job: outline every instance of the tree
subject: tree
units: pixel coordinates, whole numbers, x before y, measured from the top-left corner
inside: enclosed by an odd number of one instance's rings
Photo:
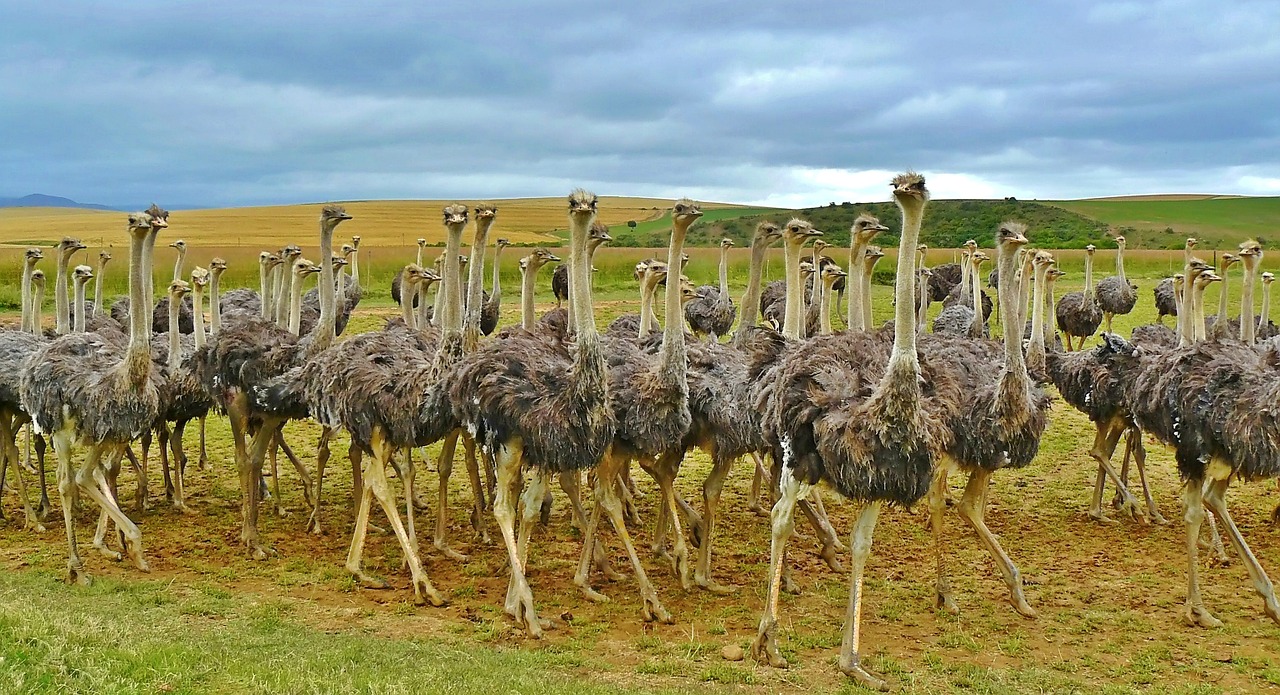
[[[637,222],[634,220],[628,220],[626,224],[628,228],[635,229],[637,226]]]

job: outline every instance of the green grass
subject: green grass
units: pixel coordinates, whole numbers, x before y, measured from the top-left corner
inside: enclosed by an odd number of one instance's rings
[[[1243,197],[1239,198],[1208,198],[1196,200],[1102,200],[1052,201],[1051,205],[1099,220],[1127,236],[1132,236],[1143,248],[1181,248],[1187,236],[1196,236],[1204,241],[1203,247],[1232,247],[1250,237],[1258,237],[1266,246],[1266,240],[1279,241],[1275,236],[1280,224],[1280,197]]]

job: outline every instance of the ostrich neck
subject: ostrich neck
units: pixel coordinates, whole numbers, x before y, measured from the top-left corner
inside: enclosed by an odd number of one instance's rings
[[[1055,280],[1051,278],[1046,280],[1046,300],[1047,304],[1045,318],[1045,322],[1056,337],[1058,329],[1055,321],[1056,317]]]
[[[860,279],[861,285],[860,299],[862,318],[862,327],[866,330],[872,330],[874,327],[874,321],[872,313],[872,294],[871,290],[874,266],[876,261],[864,257],[863,268]]]
[[[70,310],[68,302],[67,286],[68,282],[67,272],[71,254],[60,249],[59,254],[56,275],[55,295],[56,325],[57,333],[61,335],[69,332]]]
[[[168,299],[168,359],[167,363],[170,368],[174,367],[180,362],[180,351],[179,314],[182,303],[181,295],[172,292]]]
[[[1263,287],[1260,314],[1257,322],[1259,327],[1266,326],[1269,321],[1269,315],[1271,288],[1269,283],[1264,283]]]
[[[1085,260],[1085,269],[1084,288],[1083,293],[1086,298],[1091,297],[1093,293],[1092,271],[1093,261],[1092,254],[1087,253]]]
[[[1017,278],[1018,296],[1016,319],[1019,326],[1024,326],[1027,318],[1032,284],[1034,279],[1034,267],[1029,258],[1029,254],[1025,254],[1021,270],[1021,277]]]
[[[1125,250],[1124,246],[1118,246],[1116,257],[1116,272],[1120,280],[1127,283],[1127,279],[1125,275],[1124,262],[1123,256]]]
[[[535,291],[537,272],[536,268],[526,266],[521,271],[521,305],[522,327],[527,330],[532,329],[536,320],[535,315]]]
[[[276,297],[275,313],[277,325],[287,326],[289,303],[292,291],[292,286],[295,280],[292,268],[294,259],[287,259],[281,266],[280,277]]]
[[[334,340],[336,329],[336,310],[337,292],[332,259],[332,240],[336,223],[321,223],[319,246],[320,266],[319,280],[317,285],[320,310],[318,321],[313,329],[316,333],[309,348],[313,354],[331,346]]]
[[[421,267],[423,262],[424,249],[424,245],[419,244],[416,256],[416,264]]]
[[[150,267],[145,260],[148,237],[155,238],[150,234],[132,235],[130,247],[130,282],[129,340],[126,355],[127,369],[132,383],[139,383],[145,378],[149,370],[151,357],[148,331],[151,324],[151,304],[147,295],[148,280],[145,276]]]
[[[657,283],[643,279],[640,285],[640,295],[641,299],[640,312],[640,325],[638,331],[638,338],[645,338],[656,326],[656,318],[654,314],[654,305]]]
[[[41,335],[43,320],[42,314],[45,291],[43,284],[39,284],[33,289],[32,308],[32,327],[31,332],[36,335]]]
[[[154,332],[152,317],[155,300],[154,261],[154,248],[160,229],[153,229],[147,235],[144,244],[144,251],[142,259],[143,277],[145,281],[144,300],[140,306],[143,314],[146,337],[148,343]]]
[[[607,385],[604,360],[594,318],[590,278],[593,250],[588,245],[588,232],[594,216],[571,215],[571,236],[569,280],[570,304],[570,316],[576,332],[573,377],[575,398],[580,402],[607,399]]]
[[[1206,314],[1204,308],[1204,296],[1207,285],[1196,288],[1194,297],[1194,301],[1196,308],[1196,341],[1204,340],[1207,336],[1206,323]]]
[[[973,315],[970,332],[973,337],[982,337],[982,326],[985,322],[983,307],[981,300],[982,295],[979,289],[980,283],[980,263],[975,262],[972,267],[972,292],[971,290]],[[1018,326],[1023,325],[1019,321]],[[1012,318],[1017,318],[1016,314]]]
[[[1045,361],[1045,337],[1043,313],[1046,289],[1046,278],[1049,267],[1047,264],[1035,268],[1031,317],[1031,337],[1027,358],[1033,360],[1038,371],[1043,369]],[[1010,372],[1019,370],[1024,379],[1026,372],[1021,346],[1021,324],[1015,325],[1003,325],[1006,357],[1006,369]],[[1002,298],[1001,305],[1002,323],[1009,314],[1004,309],[1004,302]],[[1003,260],[1001,261],[1001,277],[999,281],[1003,286],[1004,276]]]
[[[971,278],[970,274],[966,271],[962,272],[961,283],[961,290],[962,300],[970,292]],[[970,265],[972,262],[972,254],[967,254],[965,259],[961,264],[962,270],[964,270],[966,265]]]
[[[358,248],[352,252],[349,268],[350,283],[355,286],[360,286],[359,261],[359,255]]]
[[[1221,275],[1222,279],[1220,284],[1219,301],[1218,311],[1216,321],[1219,322],[1217,330],[1221,330],[1222,326],[1221,322],[1225,320],[1227,313],[1228,287],[1228,276],[1229,266],[1224,263],[1222,269]]]
[[[173,280],[177,281],[182,279],[182,273],[185,260],[186,250],[183,248],[179,248],[175,262]]]
[[[504,246],[498,245],[495,250],[492,273],[492,291],[490,297],[490,301],[496,306],[500,306],[501,293],[500,276],[500,258],[503,252]]]
[[[464,352],[472,352],[478,347],[480,339],[480,323],[483,306],[483,275],[488,233],[494,218],[490,217],[478,217],[475,226],[475,233],[470,252],[469,271],[467,288],[466,317],[463,335]]]
[[[922,274],[918,273],[916,281],[916,293],[918,305],[916,317],[917,325],[917,333],[923,332],[926,321],[929,304],[928,295],[928,286],[927,277]]]
[[[289,308],[287,328],[292,334],[296,336],[300,335],[301,319],[301,304],[304,283],[302,278],[295,278],[291,284]],[[319,330],[318,324],[313,330]]]
[[[803,296],[804,290],[799,264],[802,241],[788,241],[784,246],[784,260],[786,289],[785,302],[785,313],[782,333],[786,338],[795,340],[801,338],[804,318],[804,307]]]
[[[894,342],[887,369],[882,385],[892,382],[898,384],[895,393],[905,397],[918,398],[920,391],[918,382],[919,362],[916,347],[916,335],[915,316],[912,296],[914,291],[915,255],[913,251],[917,246],[923,215],[924,203],[902,205],[903,223],[896,268]]]
[[[437,285],[435,297],[433,302],[432,321],[436,326],[441,326],[444,319],[443,310],[446,292],[446,287],[451,284],[443,278]],[[421,318],[425,318],[425,307],[422,306],[422,302],[425,301],[425,291],[419,297],[419,310]]]
[[[402,299],[405,300],[400,303],[401,315],[406,327],[411,328],[417,327],[422,328],[416,324],[412,303],[413,302],[406,297],[410,296],[402,292]],[[420,288],[420,285],[415,283],[412,288],[415,296]],[[402,283],[402,290],[410,288],[408,283]]]
[[[863,322],[864,318],[862,303],[864,268],[864,255],[869,242],[865,240],[855,230],[852,241],[849,258],[849,267],[851,275],[847,279],[846,285],[848,297],[847,318],[848,330],[854,331],[867,329]]]
[[[107,261],[100,258],[94,278],[95,289],[94,292],[94,305],[92,315],[97,316],[102,310],[104,294],[105,272]]]
[[[448,229],[446,245],[443,277],[438,286],[437,293],[437,305],[434,316],[435,323],[440,326],[444,334],[457,338],[461,336],[462,321],[460,292],[461,264],[459,260],[461,245],[461,238],[465,225],[451,225]]]
[[[271,269],[267,263],[260,263],[260,315],[264,320],[270,317],[271,302],[269,300],[269,296],[271,292]]]
[[[204,316],[204,292],[201,286],[193,284],[192,289],[193,333],[193,339],[194,347],[197,351],[204,346],[206,339]]]
[[[36,332],[33,328],[32,285],[32,275],[34,271],[35,259],[24,260],[23,272],[21,282],[21,298],[22,306],[21,331],[26,332]]]
[[[728,247],[722,246],[721,250],[719,268],[719,295],[718,304],[725,305],[729,304],[728,283],[728,273],[729,251]]]
[[[819,306],[819,334],[826,335],[833,333],[831,311],[831,306],[835,279],[833,276],[830,280],[824,279],[822,284],[823,288],[823,292],[821,302]]]
[[[221,331],[220,285],[220,271],[215,271],[211,273],[210,284],[210,328],[211,334],[216,335]],[[195,312],[202,322],[204,316],[199,312]]]
[[[665,293],[665,321],[663,343],[659,355],[662,383],[677,385],[687,392],[686,373],[686,348],[684,340],[684,326],[681,296],[680,267],[684,243],[689,224],[677,223],[673,225],[668,254],[668,280]]]
[[[77,281],[75,285],[74,306],[74,316],[73,331],[77,333],[83,333],[85,330],[85,313],[86,281]]]
[[[441,319],[440,308],[441,295],[443,294],[443,283],[438,281],[436,285],[436,293],[433,301],[432,314],[433,318],[428,319],[427,308],[427,297],[429,286],[425,283],[421,283],[415,291],[418,302],[416,312],[416,323],[419,329],[424,329],[434,321],[438,324]],[[412,305],[412,298],[407,298],[402,293],[402,303]]]
[[[1247,344],[1253,344],[1256,326],[1254,322],[1253,303],[1254,287],[1254,272],[1253,263],[1245,264],[1243,277],[1240,324],[1240,339]]]
[[[768,240],[762,237],[754,242],[752,246],[748,284],[740,308],[740,320],[735,340],[739,340],[746,335],[746,330],[754,326],[758,319],[758,307],[762,290],[762,275],[764,260],[768,250]]]

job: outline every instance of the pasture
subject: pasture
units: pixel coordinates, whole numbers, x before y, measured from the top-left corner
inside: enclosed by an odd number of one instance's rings
[[[1233,246],[1247,237],[1273,238],[1280,227],[1280,197],[1187,196],[1148,196],[1044,202],[1105,222],[1113,227],[1130,227],[1140,231],[1131,242],[1136,241],[1148,248],[1180,247],[1187,236],[1195,236],[1201,239],[1206,247],[1227,244]]]

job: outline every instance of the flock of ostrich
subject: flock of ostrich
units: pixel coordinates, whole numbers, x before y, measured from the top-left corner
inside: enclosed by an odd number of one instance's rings
[[[154,303],[152,256],[170,214],[157,207],[129,215],[129,296],[105,307],[101,283],[110,254],[102,252],[97,268],[68,266],[83,244],[69,237],[57,245],[56,328],[44,331],[41,313],[46,282],[39,249],[27,249],[22,272],[22,326],[0,330],[0,486],[21,496],[27,527],[39,528],[52,512],[44,476],[45,442],[52,443],[72,581],[88,582],[73,514],[84,495],[100,513],[92,548],[147,571],[142,535],[117,496],[117,478],[126,461],[138,475],[136,513],[147,509],[151,436],[158,438],[166,502],[184,511],[185,425],[200,422],[199,466],[208,466],[203,423],[212,410],[229,418],[240,482],[243,544],[258,559],[273,554],[258,535],[262,503],[279,499],[279,475],[263,475],[282,452],[298,470],[309,509],[308,532],[322,532],[322,488],[332,437],[348,435],[356,517],[345,567],[364,587],[387,587],[361,567],[375,501],[403,550],[416,602],[446,603],[424,569],[417,536],[414,449],[442,441],[433,543],[441,555],[464,560],[448,540],[449,481],[459,440],[471,485],[471,526],[488,541],[490,512],[508,555],[507,613],[535,638],[546,628],[526,577],[532,535],[548,521],[557,482],[584,541],[573,581],[591,601],[607,601],[594,577],[616,578],[601,526],[605,520],[625,549],[641,596],[643,619],[673,623],[631,537],[638,523],[633,461],[652,477],[659,490],[651,543],[684,589],[731,592],[715,580],[713,557],[722,488],[734,462],[747,457],[756,464],[751,507],[772,520],[766,604],[750,654],[763,665],[787,666],[778,648],[779,592],[797,590],[785,554],[797,507],[814,530],[825,562],[838,571],[845,551],[852,566],[839,669],[870,688],[888,687],[860,664],[863,575],[881,505],[926,502],[937,553],[936,607],[955,613],[943,540],[950,474],[968,476],[956,509],[992,557],[1018,613],[1034,618],[1017,566],[983,520],[991,477],[1032,463],[1049,419],[1048,385],[1095,424],[1098,474],[1089,513],[1101,521],[1105,481],[1117,486],[1117,507],[1163,524],[1145,480],[1143,434],[1174,449],[1182,487],[1188,582],[1184,616],[1194,626],[1220,625],[1200,597],[1197,556],[1202,543],[1222,554],[1219,528],[1244,564],[1270,618],[1280,622],[1274,587],[1232,519],[1224,494],[1231,482],[1280,477],[1280,343],[1268,316],[1271,273],[1258,274],[1263,250],[1247,241],[1216,270],[1192,255],[1196,240],[1187,240],[1184,271],[1156,287],[1159,323],[1138,327],[1129,340],[1110,332],[1111,318],[1134,309],[1138,292],[1124,275],[1124,238],[1119,238],[1115,274],[1093,283],[1093,247],[1087,248],[1084,290],[1054,299],[1054,255],[1030,248],[1025,226],[1010,220],[997,229],[987,296],[980,267],[992,257],[969,241],[961,262],[928,269],[918,235],[929,195],[923,176],[905,172],[890,184],[902,217],[892,321],[877,327],[872,320],[871,270],[884,253],[870,242],[888,226],[866,214],[853,223],[847,269],[825,254],[822,233],[805,220],[759,224],[752,239],[749,281],[740,304],[729,297],[726,240],[722,245],[718,285],[695,286],[683,275],[685,234],[703,213],[690,199],[674,203],[668,256],[636,265],[641,313],[619,317],[600,332],[592,309],[592,254],[609,239],[591,192],[569,194],[570,252],[552,279],[558,308],[537,317],[533,293],[539,269],[562,260],[542,248],[521,259],[521,324],[498,329],[500,255],[507,242],[497,239],[491,292],[485,293],[485,256],[496,208],[445,206],[446,247],[434,266],[419,253],[392,284],[401,315],[380,329],[340,339],[361,296],[358,236],[335,251],[335,229],[352,216],[332,204],[321,211],[317,263],[295,246],[260,255],[260,288],[221,291],[222,259],[184,275],[185,245],[181,242],[167,297]],[[1237,263],[1243,268],[1241,314],[1228,318],[1225,290],[1215,316],[1205,316],[1204,291]],[[711,458],[700,509],[682,499],[674,483],[693,448]],[[281,427],[305,418],[322,426],[314,470],[299,462]],[[855,506],[851,543],[842,543],[815,488],[823,482]],[[780,240],[785,254],[785,280],[765,285],[761,275],[769,248]],[[1141,479],[1146,502],[1141,506],[1126,484],[1131,459]],[[37,456],[24,462],[16,442],[27,426]],[[33,505],[24,478],[36,474],[40,500]],[[934,301],[945,306],[926,331],[926,313]],[[1261,315],[1254,315],[1254,286],[1262,279]],[[1118,471],[1111,458],[1124,438],[1124,465]],[[473,224],[469,256],[462,256],[462,235]],[[999,338],[989,336],[991,313],[998,312]],[[1083,346],[1103,326],[1100,345]]]

